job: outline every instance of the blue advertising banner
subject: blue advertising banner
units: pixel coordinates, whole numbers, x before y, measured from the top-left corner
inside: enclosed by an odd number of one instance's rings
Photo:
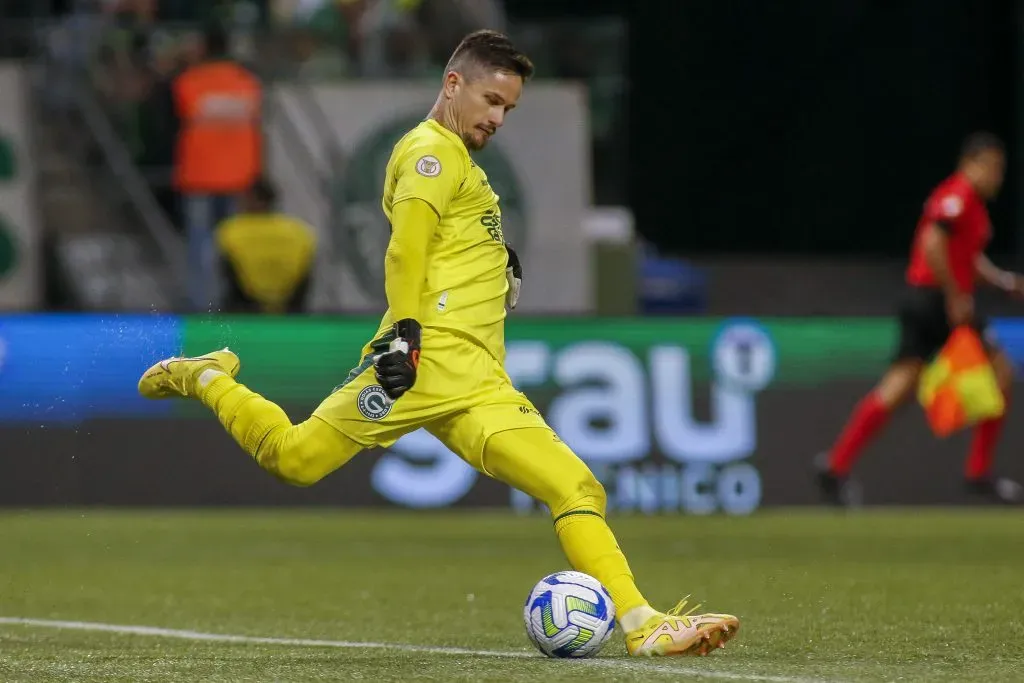
[[[77,422],[98,417],[142,417],[168,414],[169,405],[143,400],[137,395],[136,386],[140,374],[157,359],[178,353],[181,348],[180,320],[176,317],[166,316],[17,315],[0,317],[0,421],[55,423]]]

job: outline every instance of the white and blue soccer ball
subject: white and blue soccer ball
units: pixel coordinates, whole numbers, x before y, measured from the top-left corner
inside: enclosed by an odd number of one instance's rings
[[[573,571],[562,571],[545,577],[533,588],[524,607],[524,619],[528,637],[542,653],[552,658],[581,658],[594,656],[600,651],[615,629],[615,608],[607,589],[596,579],[584,573]]]

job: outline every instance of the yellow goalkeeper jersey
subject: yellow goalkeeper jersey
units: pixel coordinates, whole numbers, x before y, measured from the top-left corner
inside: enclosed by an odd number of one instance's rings
[[[390,222],[396,203],[415,198],[428,202],[440,218],[437,232],[428,252],[426,281],[422,293],[417,320],[426,328],[446,329],[470,338],[481,345],[500,362],[504,361],[504,331],[507,253],[504,245],[498,196],[491,187],[483,170],[474,163],[460,138],[432,119],[428,119],[406,134],[395,146],[387,166],[382,205]],[[389,309],[381,323],[381,333],[392,327],[393,320]]]

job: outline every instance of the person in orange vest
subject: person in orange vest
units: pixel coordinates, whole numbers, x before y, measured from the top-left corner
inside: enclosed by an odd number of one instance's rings
[[[222,27],[212,27],[204,35],[204,59],[186,69],[174,79],[172,88],[178,128],[176,139],[174,178],[176,189],[182,198],[182,212],[188,244],[188,297],[191,310],[207,310],[219,303],[217,258],[213,237],[215,226],[235,213],[238,196],[250,187],[262,172],[262,133],[261,129],[262,87],[258,78],[250,71],[229,58],[228,35]]]

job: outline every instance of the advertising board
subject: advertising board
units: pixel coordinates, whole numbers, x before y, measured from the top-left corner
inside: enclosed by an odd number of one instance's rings
[[[9,453],[33,453],[32,458],[13,458],[0,491],[0,503],[52,498],[55,480],[66,483],[59,500],[113,504],[297,504],[386,505],[421,508],[474,505],[509,506],[523,512],[536,509],[536,502],[479,474],[423,430],[409,434],[388,450],[365,453],[315,487],[293,490],[261,472],[199,403],[180,401],[152,402],[137,397],[135,386],[140,373],[157,358],[229,346],[243,358],[242,382],[285,407],[295,422],[305,418],[359,359],[361,346],[376,330],[377,319],[54,315],[0,317],[0,432]],[[852,406],[870,388],[888,361],[896,329],[884,319],[575,319],[515,318],[509,320],[507,370],[519,388],[528,394],[563,440],[592,467],[608,491],[610,507],[619,511],[747,514],[763,506],[815,503],[809,465],[813,455],[831,444]],[[966,434],[941,442],[932,439],[917,406],[909,407],[873,447],[857,473],[864,478],[868,503],[959,503],[959,475]],[[995,329],[1014,359],[1024,358],[1024,321],[998,320]],[[1024,440],[1019,420],[1009,419],[1002,449],[1006,472],[1022,472],[1022,463],[1010,457]]]

